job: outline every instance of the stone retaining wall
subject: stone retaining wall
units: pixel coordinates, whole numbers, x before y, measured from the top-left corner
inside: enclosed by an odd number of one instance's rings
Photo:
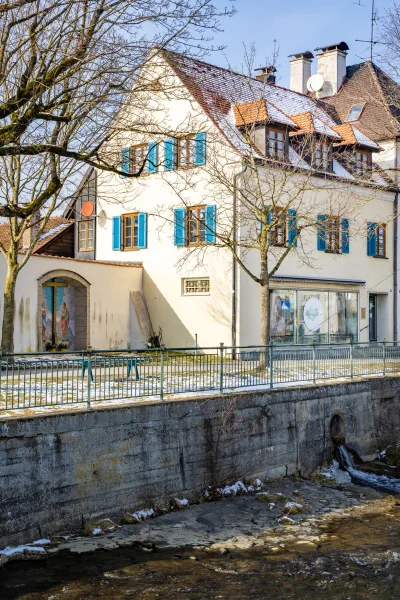
[[[347,442],[365,458],[375,456],[378,449],[400,439],[399,378],[376,378],[367,381],[300,388],[285,388],[272,391],[251,391],[227,395],[158,402],[142,402],[135,405],[82,412],[72,412],[0,421],[0,548],[79,528],[87,518],[103,515],[118,515],[123,511],[149,506],[175,496],[192,498],[206,485],[253,476],[271,478],[294,473],[307,474],[328,459],[332,448],[329,431],[332,417],[337,414],[343,419]]]

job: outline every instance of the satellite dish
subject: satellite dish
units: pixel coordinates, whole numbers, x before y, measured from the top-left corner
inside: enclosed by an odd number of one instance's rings
[[[324,83],[324,79],[322,75],[318,74],[314,74],[308,79],[307,84],[307,89],[311,92],[317,92],[321,90],[322,88]]]

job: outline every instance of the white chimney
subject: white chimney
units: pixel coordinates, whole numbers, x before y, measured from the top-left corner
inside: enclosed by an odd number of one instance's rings
[[[346,76],[346,61],[347,51],[349,48],[345,41],[338,44],[316,48],[318,64],[317,71],[324,79],[324,83],[322,89],[318,94],[318,98],[322,98],[335,95],[338,91],[343,83]]]
[[[307,94],[307,82],[311,75],[311,67],[314,56],[311,52],[307,51],[306,52],[290,55],[290,89],[303,94]]]

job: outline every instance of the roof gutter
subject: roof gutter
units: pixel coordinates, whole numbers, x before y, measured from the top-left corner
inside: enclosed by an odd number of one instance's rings
[[[241,170],[234,174],[233,179],[233,212],[232,216],[233,222],[232,245],[233,250],[232,267],[232,308],[231,343],[233,348],[232,353],[232,358],[235,359],[235,348],[237,344],[237,261],[236,257],[237,245],[237,202],[238,180],[247,170],[247,164]]]

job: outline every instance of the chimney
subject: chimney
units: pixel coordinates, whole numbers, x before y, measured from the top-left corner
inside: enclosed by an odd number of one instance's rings
[[[267,67],[262,67],[254,70],[256,71],[260,71],[260,73],[256,75],[256,79],[265,83],[270,84],[275,84],[276,82],[276,77],[275,73],[277,72],[276,68],[273,66],[265,66]]]
[[[345,41],[340,43],[327,46],[316,48],[318,63],[317,71],[324,79],[324,83],[322,89],[318,94],[318,98],[322,98],[335,95],[341,87],[346,76],[346,61],[347,51],[349,48]]]
[[[311,75],[311,66],[314,55],[309,51],[289,55],[290,61],[290,89],[303,94],[307,94],[307,82]]]
[[[42,217],[39,210],[32,215],[29,220],[29,224],[32,223],[32,225],[26,228],[22,236],[22,248],[29,248],[38,231]]]

